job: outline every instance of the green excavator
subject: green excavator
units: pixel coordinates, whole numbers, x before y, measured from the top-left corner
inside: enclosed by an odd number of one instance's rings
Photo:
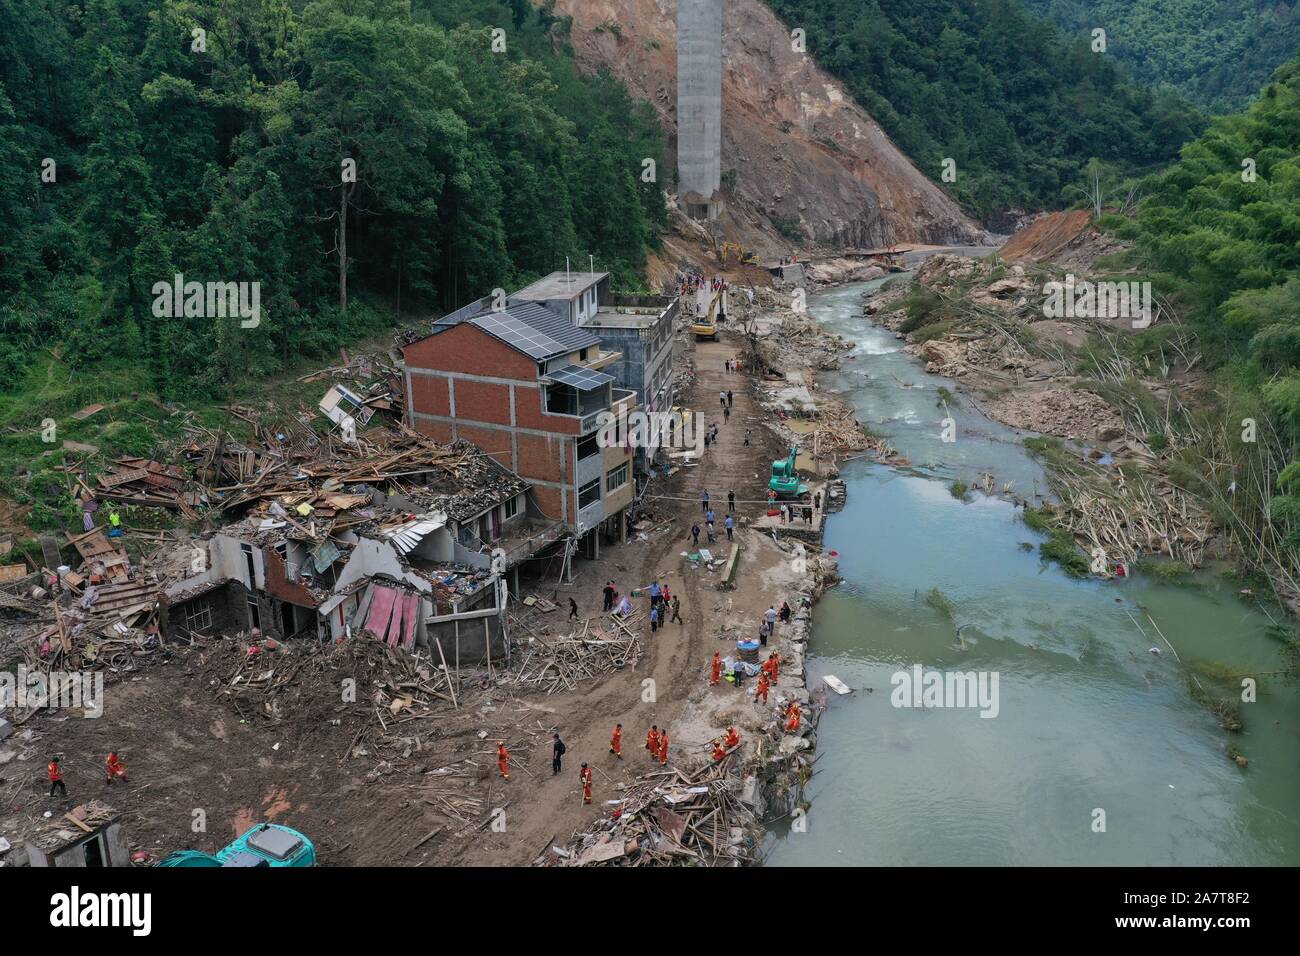
[[[808,487],[800,481],[796,471],[797,449],[792,448],[787,458],[773,461],[769,488],[782,498],[797,498],[808,492]]]

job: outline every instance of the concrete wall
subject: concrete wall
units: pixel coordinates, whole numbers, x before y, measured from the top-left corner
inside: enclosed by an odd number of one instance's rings
[[[30,842],[25,844],[29,865],[33,867],[86,868],[86,845],[94,841],[98,841],[100,857],[104,866],[123,867],[130,865],[129,852],[119,823],[113,822],[80,840],[48,854]]]
[[[722,0],[680,0],[677,15],[678,37],[678,147],[679,193],[696,193],[710,198],[719,190],[721,182],[721,126]]]

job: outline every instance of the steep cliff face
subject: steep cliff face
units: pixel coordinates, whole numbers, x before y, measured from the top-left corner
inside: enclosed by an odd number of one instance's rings
[[[763,253],[775,253],[789,246],[777,230],[796,227],[814,241],[845,246],[876,246],[891,242],[976,243],[985,235],[938,186],[919,171],[863,109],[809,55],[793,52],[789,31],[760,0],[725,0],[723,32],[723,152],[724,188],[733,169],[735,194],[719,226],[723,234]],[[605,67],[620,78],[634,95],[651,101],[658,110],[671,139],[676,131],[676,0],[556,0],[556,14],[573,17],[572,40],[580,65],[590,69]]]

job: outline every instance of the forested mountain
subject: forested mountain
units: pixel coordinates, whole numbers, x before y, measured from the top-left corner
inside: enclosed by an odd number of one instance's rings
[[[639,181],[643,158],[662,156],[662,135],[651,114],[610,78],[580,78],[554,41],[564,22],[520,0],[0,0],[0,367],[12,384],[35,348],[57,346],[65,360],[85,369],[117,356],[148,366],[152,383],[163,395],[213,394],[235,379],[277,370],[298,355],[318,355],[393,320],[389,307],[435,309],[563,267],[566,254],[631,279],[640,273],[666,217],[659,185]],[[178,273],[188,280],[261,282],[261,325],[244,329],[235,321],[153,315],[153,285]],[[505,52],[494,52],[491,27],[504,28]],[[355,160],[356,182],[345,181],[344,160]]]
[[[1208,499],[1228,500],[1258,562],[1300,586],[1300,346],[1300,58],[1281,68],[1247,113],[1218,119],[1202,137],[1186,147],[1175,166],[1142,184],[1143,199],[1134,219],[1111,217],[1102,221],[1133,242],[1130,265],[1149,272],[1157,287],[1195,332],[1200,356],[1216,373],[1216,406],[1203,424],[1199,474],[1188,472],[1188,485],[1199,481]],[[1167,323],[1143,334],[1158,339],[1179,333]]]
[[[1089,36],[1097,27],[1105,30],[1109,52],[1129,66],[1139,78],[1152,83],[1167,83],[1201,108],[1221,113],[1243,109],[1267,81],[1273,70],[1291,58],[1300,46],[1300,3],[1295,0],[1023,0],[1031,11],[1049,17],[1070,35]]]
[[[958,179],[946,188],[980,215],[1013,206],[1037,208],[1061,205],[1064,190],[1082,181],[1081,170],[1091,157],[1101,157],[1127,171],[1145,170],[1174,158],[1179,147],[1203,128],[1202,117],[1176,95],[1153,92],[1131,81],[1113,57],[1091,52],[1088,36],[1067,40],[1054,25],[1027,12],[1021,0],[767,0],[791,27],[806,29],[809,51],[838,77],[920,167],[939,179],[943,158],[955,159]]]

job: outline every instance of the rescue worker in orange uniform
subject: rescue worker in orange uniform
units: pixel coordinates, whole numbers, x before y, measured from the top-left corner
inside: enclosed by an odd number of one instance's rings
[[[768,671],[765,669],[760,672],[756,688],[755,697],[756,702],[761,699],[763,704],[767,704],[770,685]]]
[[[610,752],[615,755],[618,759],[622,759],[621,749],[622,729],[621,723],[618,723],[613,731],[611,739]]]
[[[772,685],[778,684],[779,675],[780,657],[779,652],[774,651],[769,657],[762,667],[768,673]]]
[[[720,683],[722,668],[722,662],[720,652],[715,651],[710,666],[710,677],[709,682],[710,686],[716,686]]]
[[[660,734],[658,755],[661,765],[666,765],[668,757],[669,740],[669,736],[666,729]]]
[[[500,772],[505,780],[509,780],[509,754],[503,739],[498,742],[497,757]]]
[[[111,785],[115,777],[126,783],[126,773],[124,765],[116,752],[110,752],[107,757],[106,765],[107,781]]]
[[[592,803],[592,771],[586,763],[582,763],[580,771],[580,780],[582,785],[583,799],[584,806]]]
[[[65,798],[67,794],[66,786],[62,779],[62,773],[59,764],[59,757],[56,756],[51,758],[47,766],[47,774],[48,778],[51,782],[49,796],[53,797],[57,788]]]
[[[729,726],[724,741],[724,747],[729,750],[739,744],[740,740],[740,735],[734,726]]]
[[[712,743],[712,758],[715,762],[723,760],[727,755],[727,751],[719,740],[715,739]]]
[[[800,722],[801,711],[797,702],[792,701],[787,708],[786,713],[787,721],[785,729],[787,733],[793,733],[798,730]]]
[[[652,725],[651,730],[647,733],[646,748],[653,760],[657,756],[659,745],[659,733],[657,725]]]

